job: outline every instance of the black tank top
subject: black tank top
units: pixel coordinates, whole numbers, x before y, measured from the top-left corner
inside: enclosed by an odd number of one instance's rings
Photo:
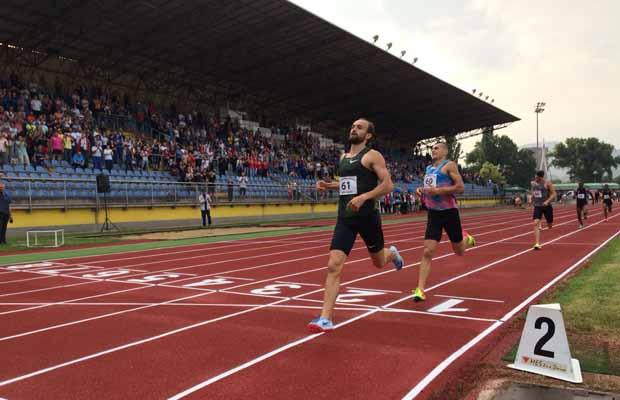
[[[356,155],[350,158],[344,157],[340,160],[339,167],[339,187],[340,194],[338,206],[338,218],[349,218],[364,217],[372,214],[377,211],[376,199],[367,200],[357,212],[346,206],[352,198],[375,189],[378,184],[378,178],[375,172],[363,166],[361,161],[364,155],[370,151],[371,147],[366,147]]]

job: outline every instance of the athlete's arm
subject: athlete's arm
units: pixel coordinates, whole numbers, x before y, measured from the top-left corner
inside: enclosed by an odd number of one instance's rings
[[[330,189],[339,189],[339,178],[335,178],[332,182],[325,182],[324,180],[320,180],[316,182],[316,186],[317,190],[322,191]]]
[[[437,188],[433,188],[431,187],[422,189],[424,193],[431,196],[438,195],[460,194],[464,192],[464,184],[461,176],[458,170],[456,163],[451,161],[446,164],[446,173],[452,180],[454,184],[450,186],[448,186]]]
[[[365,201],[383,196],[394,191],[394,186],[391,179],[391,176],[386,166],[384,157],[378,151],[372,150],[362,157],[362,162],[365,167],[364,162],[365,161],[369,164],[368,167],[375,172],[380,182],[374,189],[368,192],[360,194],[349,201],[349,205],[355,212],[363,205]]]
[[[548,197],[543,204],[544,205],[546,206],[556,199],[557,195],[554,185],[550,182],[548,182],[548,187],[549,195]]]
[[[323,180],[318,180],[316,183],[316,189],[320,191],[324,191],[330,189],[339,189],[339,178],[335,178],[334,180],[330,182],[326,182]],[[345,157],[345,154],[341,154],[340,161]]]

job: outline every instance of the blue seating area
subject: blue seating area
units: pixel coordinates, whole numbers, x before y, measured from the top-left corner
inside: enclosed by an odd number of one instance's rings
[[[39,168],[35,169],[32,165],[27,166],[6,164],[1,168],[8,180],[8,189],[15,199],[28,198],[30,193],[31,200],[56,200],[65,198],[65,194],[68,199],[92,199],[96,191],[96,175],[102,173],[109,176],[112,183],[116,181],[132,181],[132,183],[120,183],[120,185],[127,186],[128,194],[123,190],[113,190],[110,197],[127,197],[151,197],[151,183],[156,183],[158,188],[161,182],[175,183],[176,179],[167,172],[156,171],[124,170],[115,165],[111,171],[105,170],[101,171],[90,168],[83,169],[79,168],[75,169],[65,161],[52,161],[52,172]],[[164,190],[156,190],[157,195],[165,196]]]

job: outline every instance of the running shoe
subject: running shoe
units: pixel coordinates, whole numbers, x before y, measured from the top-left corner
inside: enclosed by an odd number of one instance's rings
[[[392,246],[388,249],[393,253],[394,257],[392,261],[392,262],[396,270],[401,270],[404,264],[404,261],[402,257],[395,246]]]
[[[540,244],[536,243],[533,247],[534,250],[540,250],[542,246]]]
[[[419,288],[416,288],[416,289],[412,291],[413,297],[414,302],[419,302],[424,301],[426,300],[426,296],[423,290]]]
[[[465,239],[467,247],[472,247],[476,245],[476,242],[473,236],[468,233],[468,232],[464,230],[463,229],[462,234]]]
[[[308,331],[312,333],[319,333],[332,331],[334,329],[334,325],[332,321],[323,317],[319,317],[312,320],[307,326]]]
[[[582,224],[580,224],[579,227],[581,229],[583,229],[584,225]]]

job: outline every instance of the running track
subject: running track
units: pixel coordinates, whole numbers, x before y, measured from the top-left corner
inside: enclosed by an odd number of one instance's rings
[[[0,398],[9,400],[36,399],[269,399],[311,398],[374,399],[427,398],[435,389],[451,381],[501,332],[504,324],[620,232],[620,219],[615,215],[604,223],[600,211],[592,212],[585,229],[578,230],[573,207],[557,207],[555,228],[543,231],[543,251],[531,252],[531,211],[520,211],[464,217],[464,225],[479,243],[463,257],[455,257],[445,241],[438,248],[429,282],[427,302],[415,304],[407,297],[417,280],[424,222],[385,225],[386,244],[397,244],[408,265],[400,272],[372,268],[363,244],[358,241],[345,267],[336,315],[337,330],[329,334],[306,334],[305,324],[320,311],[330,231],[292,234],[288,236],[186,246],[0,267]]]

